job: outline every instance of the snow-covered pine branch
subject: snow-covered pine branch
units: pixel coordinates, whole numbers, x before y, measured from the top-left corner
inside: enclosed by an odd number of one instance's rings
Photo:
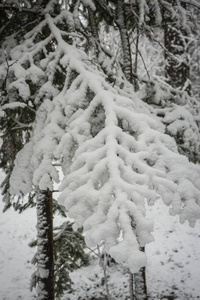
[[[164,134],[164,127],[159,121],[152,118],[145,105],[138,98],[130,99],[117,95],[115,91],[108,87],[103,78],[96,77],[86,72],[80,83],[80,75],[76,78],[78,86],[68,90],[65,97],[69,99],[66,111],[74,111],[68,122],[67,133],[63,137],[57,149],[65,149],[55,155],[68,158],[72,157],[72,165],[68,160],[66,176],[61,186],[62,193],[60,197],[61,204],[65,204],[70,216],[74,218],[76,227],[83,226],[87,232],[86,241],[90,247],[94,246],[104,240],[106,249],[116,260],[132,268],[133,273],[143,265],[139,258],[144,254],[139,252],[138,241],[141,247],[151,240],[151,226],[145,218],[145,209],[144,200],[153,203],[158,192],[167,205],[172,205],[171,212],[181,214],[181,222],[188,218],[192,226],[194,219],[199,217],[198,197],[199,193],[198,186],[198,180],[199,168],[188,162],[187,158],[178,154],[177,147],[173,139]],[[88,87],[91,94],[95,95],[90,101],[87,108],[83,110],[87,98],[77,92],[77,87],[85,86],[85,95]],[[193,170],[187,174],[183,180],[183,176],[186,165],[191,166]],[[117,242],[121,234],[124,241]],[[135,249],[135,253],[131,256],[133,249]],[[76,107],[81,98],[82,102]],[[127,248],[127,252],[121,250]],[[130,254],[128,249],[132,249]],[[181,202],[184,198],[185,203]]]
[[[171,214],[179,214],[181,222],[188,220],[191,226],[194,226],[196,219],[200,217],[200,167],[192,163],[184,156],[179,154],[175,140],[165,133],[165,127],[156,115],[152,111],[147,104],[137,97],[133,91],[131,95],[120,93],[119,89],[111,86],[106,81],[103,74],[93,65],[89,61],[85,53],[66,43],[63,39],[54,19],[47,14],[46,19],[57,45],[55,53],[60,50],[59,63],[66,71],[65,83],[63,89],[51,101],[46,99],[38,111],[31,142],[29,163],[25,165],[32,175],[32,183],[42,189],[53,189],[53,182],[58,180],[58,173],[52,161],[61,160],[64,176],[60,189],[59,203],[64,204],[70,217],[74,218],[76,228],[83,226],[86,236],[86,242],[89,247],[93,247],[103,241],[106,251],[118,262],[122,263],[134,273],[147,263],[145,255],[139,248],[152,241],[152,224],[145,216],[145,202],[151,205],[156,201],[157,195],[161,196],[163,200],[170,208]],[[23,157],[22,152],[17,155],[16,164],[11,180],[12,192],[17,194],[26,192],[26,187],[22,190],[16,183],[16,176],[20,176],[23,165]]]
[[[152,80],[143,85],[144,89],[141,93],[141,98],[146,102],[151,105],[152,113],[160,117],[161,121],[166,127],[166,133],[175,138],[179,152],[184,155],[188,157],[189,160],[195,163],[200,161],[200,143],[199,124],[200,120],[199,116],[200,106],[198,101],[193,97],[189,96],[187,92],[175,89],[165,83],[159,82]]]

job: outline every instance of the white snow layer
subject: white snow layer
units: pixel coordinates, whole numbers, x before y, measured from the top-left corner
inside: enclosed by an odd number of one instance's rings
[[[180,225],[177,217],[169,216],[166,206],[159,199],[154,206],[148,208],[147,218],[154,218],[154,241],[146,246],[147,262],[147,278],[148,292],[151,296],[151,300],[167,299],[165,296],[175,295],[177,300],[196,300],[200,298],[200,288],[199,284],[200,272],[200,222],[198,221],[194,228],[190,228],[187,223]],[[36,269],[30,262],[36,250],[29,247],[28,243],[35,239],[36,233],[35,227],[36,223],[36,213],[34,208],[29,209],[22,214],[19,214],[12,209],[2,214],[3,204],[0,198],[0,299],[5,300],[35,299],[35,291],[29,292],[31,275]],[[96,294],[96,297],[105,292],[105,288],[102,284],[103,272],[97,260],[89,266],[73,272],[71,276],[74,283],[73,287],[74,293],[66,293],[61,300],[77,300],[80,296],[84,299],[91,298]],[[117,299],[124,300],[129,294],[127,272],[119,265],[112,269],[108,268],[107,271],[109,277],[108,282],[110,293]],[[0,183],[4,179],[4,175],[0,172]]]
[[[58,58],[67,75],[63,90],[59,93],[53,86],[51,79],[41,87],[40,92],[45,100],[38,110],[31,140],[32,146],[32,153],[28,162],[23,159],[23,150],[18,154],[16,168],[25,168],[25,174],[29,170],[33,185],[37,186],[41,189],[53,189],[54,182],[59,182],[58,172],[53,163],[56,159],[61,163],[64,175],[60,188],[61,194],[58,201],[65,206],[69,214],[75,221],[75,228],[83,226],[86,233],[86,243],[91,247],[104,242],[105,250],[113,256],[117,262],[122,263],[134,272],[146,264],[146,256],[138,249],[152,241],[152,223],[145,218],[145,199],[150,205],[155,203],[158,193],[170,208],[171,213],[180,215],[181,222],[188,220],[192,227],[200,216],[200,166],[192,163],[184,156],[179,154],[175,140],[165,133],[165,126],[146,104],[133,92],[122,91],[108,84],[101,73],[93,65],[88,63],[88,59],[85,53],[65,43],[58,28],[48,13],[45,18],[58,45]],[[30,183],[24,180],[24,184],[20,188],[20,192],[25,194],[30,187]],[[140,6],[141,12],[146,9],[146,1],[142,1]],[[14,177],[19,176],[23,172],[14,170]],[[13,187],[13,193],[19,193],[16,183]],[[11,184],[19,179],[13,178]],[[62,59],[59,52],[63,53]]]

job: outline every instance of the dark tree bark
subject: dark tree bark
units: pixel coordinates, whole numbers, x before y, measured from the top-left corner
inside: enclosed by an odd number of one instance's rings
[[[176,88],[183,88],[185,85],[189,77],[189,65],[186,60],[185,55],[185,47],[184,45],[186,40],[187,34],[185,31],[177,28],[172,25],[170,25],[165,29],[164,38],[164,42],[166,51],[165,52],[166,65],[165,68],[165,75],[169,84],[173,87]],[[190,84],[186,89],[189,93],[191,88]],[[171,0],[172,5],[175,5],[175,1]],[[182,3],[182,5],[186,10],[186,5]]]
[[[135,290],[134,281],[134,277],[133,273],[130,272],[129,277],[129,288],[130,296],[130,300],[135,300]]]
[[[54,267],[54,252],[53,229],[53,203],[52,192],[49,190],[40,190],[38,187],[36,204],[37,209],[37,284],[36,282],[37,298],[39,300],[55,300],[55,290]],[[49,1],[50,0],[38,0],[37,3],[39,10],[45,8]],[[50,31],[47,25],[43,31],[45,37],[49,36]],[[48,45],[47,50],[50,50],[50,45]]]
[[[140,271],[134,274],[135,288],[135,295],[136,295],[135,299],[138,300],[145,300],[147,299],[147,295],[146,278],[145,267],[144,267],[140,269]]]
[[[38,300],[54,300],[54,254],[53,233],[53,221],[52,198],[52,192],[48,190],[49,191],[38,190],[37,193],[37,248],[38,246],[37,253],[37,294]]]
[[[100,42],[99,41],[98,26],[97,26],[94,13],[91,9],[88,9],[88,18],[91,30],[92,35],[96,40],[96,41]]]
[[[166,68],[165,66],[166,76],[169,84],[174,87],[176,88],[183,87],[185,83],[189,76],[189,67],[187,63],[185,62],[180,62],[176,56],[180,56],[185,53],[184,52],[183,37],[181,37],[181,33],[176,30],[175,31],[173,27],[168,27],[165,31],[165,47],[167,51],[165,51],[165,57],[167,61]]]
[[[119,0],[117,2],[117,18],[116,23],[118,27],[120,33],[122,49],[123,57],[123,70],[127,80],[131,83],[133,83],[133,77],[132,60],[130,44],[127,28],[126,23],[126,19],[125,14],[124,5],[123,1]]]
[[[147,300],[147,293],[146,276],[146,269],[147,268],[143,267],[139,270],[140,271],[134,274],[135,293],[135,300]],[[145,247],[141,247],[140,250],[144,252],[145,252]]]

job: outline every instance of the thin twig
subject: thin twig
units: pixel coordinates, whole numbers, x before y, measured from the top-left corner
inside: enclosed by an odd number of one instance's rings
[[[24,8],[20,6],[16,7],[18,6],[7,5],[3,4],[0,4],[0,10],[11,10],[19,12],[32,14],[37,15],[38,15],[38,9],[37,11],[33,9]]]

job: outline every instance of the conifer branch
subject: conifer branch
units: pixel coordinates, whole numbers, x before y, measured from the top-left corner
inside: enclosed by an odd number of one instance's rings
[[[180,0],[181,3],[183,3],[194,6],[195,7],[198,9],[200,9],[200,3],[196,2],[198,1],[192,0]]]

